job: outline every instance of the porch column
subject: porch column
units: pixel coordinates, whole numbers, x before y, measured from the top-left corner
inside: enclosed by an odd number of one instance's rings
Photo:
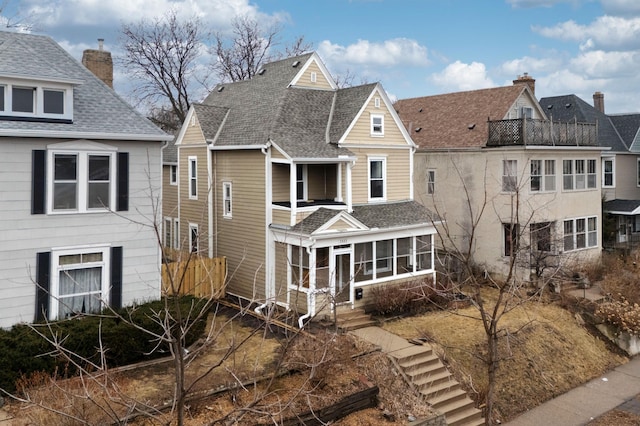
[[[309,291],[314,292],[316,288],[316,248],[307,247],[306,249],[309,257]]]
[[[351,162],[347,163],[346,172],[346,197],[347,210],[350,214],[353,212],[352,203],[352,169],[355,164],[355,160]]]
[[[336,179],[337,185],[336,192],[337,196],[335,201],[340,202],[344,201],[343,200],[342,191],[342,174],[343,164],[338,162],[337,167],[337,175]]]
[[[296,224],[297,208],[297,188],[296,171],[297,173],[296,167],[297,167],[295,163],[291,163],[290,166],[290,216],[290,225],[293,226]]]

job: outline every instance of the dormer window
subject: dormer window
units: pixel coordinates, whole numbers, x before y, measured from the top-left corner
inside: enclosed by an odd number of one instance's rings
[[[25,81],[17,79],[9,79],[3,80],[0,76],[0,119],[7,120],[50,121],[66,121],[70,122],[73,118],[73,88],[72,83]]]
[[[381,115],[376,114],[372,114],[370,123],[371,127],[370,130],[371,136],[383,136],[384,134],[384,117]]]

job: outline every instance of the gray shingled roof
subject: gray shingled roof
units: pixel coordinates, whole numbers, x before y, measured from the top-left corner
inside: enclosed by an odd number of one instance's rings
[[[0,76],[18,76],[48,80],[82,82],[74,86],[73,93],[74,110],[72,124],[67,123],[38,121],[23,121],[7,119],[0,120],[0,135],[19,135],[25,131],[47,137],[53,133],[61,137],[91,137],[97,139],[104,138],[149,139],[168,140],[172,137],[163,132],[128,104],[52,39],[46,36],[0,31]]]
[[[609,115],[609,117],[626,146],[628,146],[633,152],[633,144],[640,130],[640,113],[635,113],[631,114],[623,114]]]
[[[371,229],[381,229],[381,230],[413,225],[430,224],[439,220],[435,214],[419,203],[414,201],[397,202],[378,204],[354,205],[351,216],[366,226]],[[340,211],[323,208],[320,208],[303,220],[292,227],[291,231],[295,233],[306,234],[311,234],[337,215],[340,214]]]
[[[288,86],[303,66],[313,54],[309,53],[295,57],[269,63],[263,66],[264,73],[256,75],[250,80],[218,85],[202,103],[211,107],[227,108],[228,112],[213,146],[262,146],[271,140],[293,158],[329,158],[334,159],[340,156],[354,156],[350,150],[338,147],[337,143],[354,119],[376,86],[371,84],[346,89],[332,90],[315,90]],[[216,134],[222,121],[215,120],[215,125],[210,128],[210,133],[204,132],[207,138]],[[200,113],[207,115],[212,113],[201,110],[197,112],[200,120]],[[300,62],[298,66],[292,66],[296,62]]]
[[[603,204],[603,208],[605,212],[624,212],[631,213],[640,207],[640,200],[627,200],[617,199],[615,200],[607,201]]]
[[[606,147],[610,147],[612,152],[627,152],[629,147],[620,136],[610,118],[605,114],[599,111],[576,95],[572,94],[568,95],[540,98],[540,104],[547,113],[547,115],[555,121],[569,122],[575,120],[582,123],[597,123],[598,129],[598,142],[600,146]]]

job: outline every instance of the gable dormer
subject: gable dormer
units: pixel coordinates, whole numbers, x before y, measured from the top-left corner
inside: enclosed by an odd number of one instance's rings
[[[303,63],[294,59],[290,65],[295,68],[299,66],[300,70],[289,85],[292,87],[299,87],[322,90],[336,90],[337,86],[327,69],[315,52],[307,61]]]
[[[41,79],[16,76],[0,76],[0,119],[5,120],[58,122],[66,122],[71,123],[73,119],[73,91],[74,85],[80,84],[80,81],[70,80],[56,80],[56,81]]]

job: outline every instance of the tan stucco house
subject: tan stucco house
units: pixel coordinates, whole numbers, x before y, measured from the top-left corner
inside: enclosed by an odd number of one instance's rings
[[[437,213],[447,225],[440,229],[444,248],[465,251],[470,247],[472,258],[476,265],[488,273],[506,274],[512,256],[517,256],[515,264],[520,276],[528,279],[531,273],[543,273],[545,268],[564,262],[585,260],[597,257],[601,249],[600,157],[602,149],[597,146],[596,124],[552,122],[534,96],[535,80],[526,74],[509,86],[400,100],[395,106],[410,135],[418,146],[415,163],[415,198]]]
[[[192,106],[176,140],[177,215],[166,220],[165,239],[186,242],[191,249],[203,256],[227,258],[228,272],[227,292],[263,306],[275,304],[297,311],[305,319],[341,306],[349,308],[369,304],[373,286],[420,279],[435,280],[433,249],[435,230],[431,213],[414,200],[413,179],[414,144],[398,117],[380,83],[339,89],[316,52],[299,56],[268,63],[250,80],[218,85],[203,102]]]

